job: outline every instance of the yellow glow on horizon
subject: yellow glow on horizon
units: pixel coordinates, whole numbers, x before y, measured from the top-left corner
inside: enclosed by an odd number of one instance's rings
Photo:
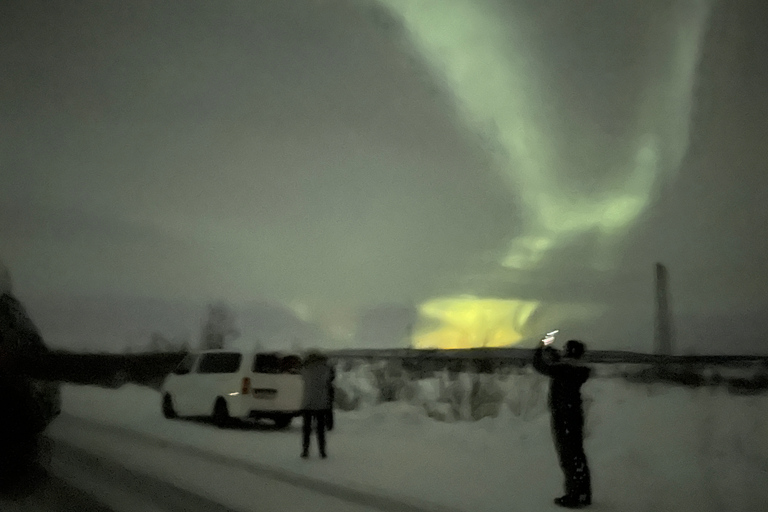
[[[422,318],[439,322],[438,326],[432,330],[413,333],[412,344],[415,348],[428,348],[455,349],[481,347],[497,347],[513,345],[524,339],[523,329],[530,318],[539,306],[539,302],[510,299],[487,299],[465,296],[467,297],[441,298],[425,302],[420,308]]]

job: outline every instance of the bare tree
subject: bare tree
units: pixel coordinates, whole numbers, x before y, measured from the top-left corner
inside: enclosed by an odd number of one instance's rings
[[[235,315],[231,308],[224,302],[218,302],[213,304],[209,304],[207,317],[202,326],[201,341],[201,347],[203,350],[216,349],[222,349],[227,341],[236,339],[240,334],[235,324]]]

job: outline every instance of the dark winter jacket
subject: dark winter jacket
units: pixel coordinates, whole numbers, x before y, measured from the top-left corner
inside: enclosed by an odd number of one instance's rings
[[[551,378],[549,394],[549,406],[552,413],[553,422],[556,427],[561,424],[567,424],[569,428],[578,429],[574,433],[580,434],[583,423],[583,415],[581,393],[581,387],[588,379],[591,372],[589,368],[565,362],[547,360],[543,354],[546,349],[551,357],[555,357],[557,352],[550,348],[539,347],[535,352],[533,362],[534,368],[539,372]]]
[[[34,362],[41,354],[46,353],[47,349],[39,332],[29,317],[22,304],[9,293],[3,293],[0,297],[0,367],[7,371],[20,371],[29,370],[28,366]]]
[[[317,411],[331,409],[332,403],[331,389],[333,377],[333,372],[331,368],[327,363],[326,359],[318,356],[310,356],[307,360],[302,370],[302,376],[304,383],[304,390],[302,408],[305,410]]]
[[[6,418],[13,418],[12,423],[5,422],[0,428],[0,440],[18,439],[4,428],[17,428],[17,434],[26,429],[30,434],[38,434],[60,411],[60,395],[59,386],[56,382],[36,380],[45,376],[41,366],[41,360],[48,351],[39,332],[22,305],[10,292],[0,294],[0,409]]]

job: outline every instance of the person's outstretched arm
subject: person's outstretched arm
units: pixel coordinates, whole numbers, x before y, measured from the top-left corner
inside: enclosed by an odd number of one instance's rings
[[[554,364],[544,358],[544,349],[553,350],[542,343],[536,349],[534,353],[533,362],[534,369],[540,373],[552,377],[554,376],[553,372],[553,368]]]

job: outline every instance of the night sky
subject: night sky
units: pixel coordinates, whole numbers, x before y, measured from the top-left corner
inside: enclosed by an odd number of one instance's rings
[[[556,327],[596,348],[650,350],[653,324],[653,263],[661,260],[669,269],[678,352],[768,353],[768,241],[768,143],[768,35],[760,24],[767,14],[763,1],[626,1],[380,0],[265,0],[250,2],[55,2],[5,0],[0,7],[0,257],[11,271],[15,287],[52,345],[114,350],[124,333],[154,330],[195,333],[206,302],[222,299],[238,308],[245,337],[280,331],[281,322],[317,325],[301,336],[329,336],[326,345],[399,343],[379,323],[403,328],[419,310],[416,332],[441,345],[524,343]]]

